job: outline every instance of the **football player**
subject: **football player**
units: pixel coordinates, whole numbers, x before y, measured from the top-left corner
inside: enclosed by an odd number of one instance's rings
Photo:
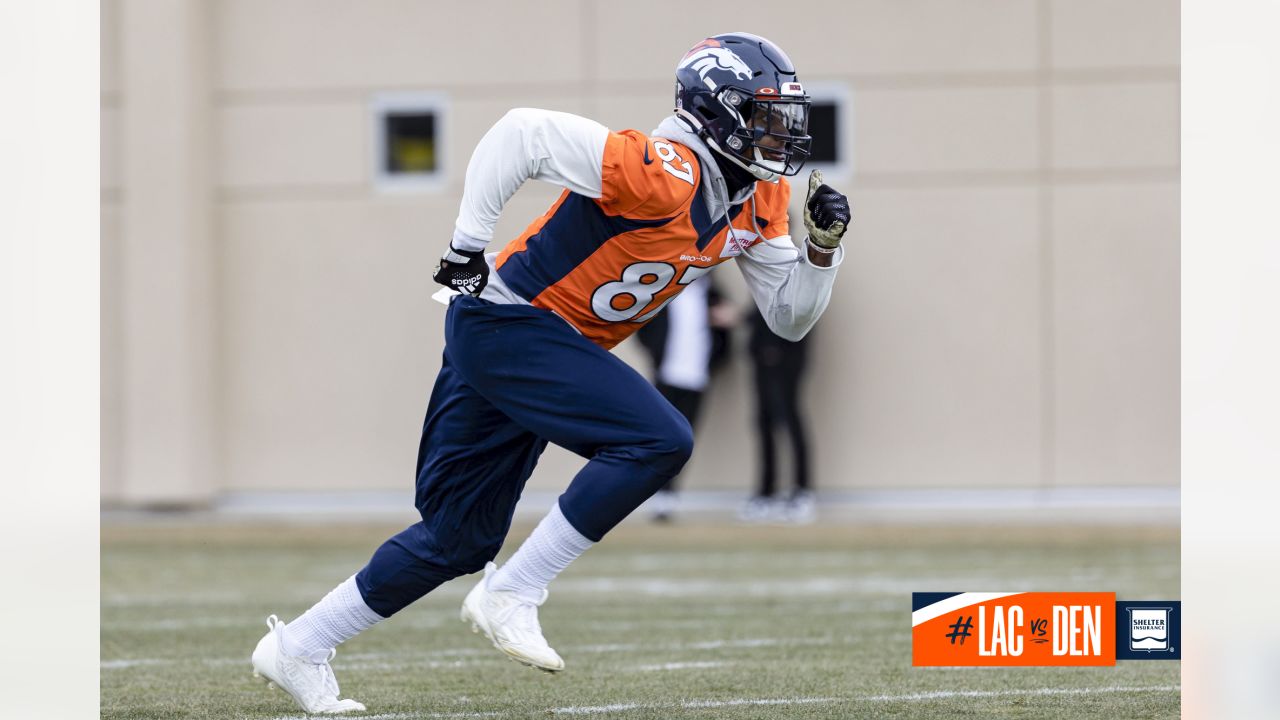
[[[649,135],[633,130],[614,132],[586,118],[544,110],[512,109],[486,133],[471,156],[454,234],[432,278],[457,292],[446,311],[444,359],[427,410],[417,462],[416,505],[422,519],[379,546],[367,565],[286,626],[273,615],[251,658],[255,672],[285,690],[309,713],[340,713],[365,707],[341,695],[329,663],[337,645],[404,608],[448,580],[483,569],[483,577],[465,598],[460,617],[512,659],[554,673],[566,666],[544,637],[537,618],[551,580],[682,469],[692,450],[691,426],[644,378],[609,352],[697,278],[733,258],[771,329],[784,338],[801,338],[827,307],[850,214],[849,201],[814,172],[808,177],[803,237],[797,250],[788,225],[789,177],[799,173],[809,153],[807,126],[810,101],[787,55],[770,41],[745,32],[705,38],[681,58],[676,70],[676,111]],[[494,565],[523,486],[548,442],[567,448],[587,460],[548,514],[501,569]],[[487,253],[502,206],[530,178],[565,188],[552,207],[498,253]]]

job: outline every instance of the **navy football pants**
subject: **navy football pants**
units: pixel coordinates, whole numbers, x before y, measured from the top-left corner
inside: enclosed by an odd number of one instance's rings
[[[356,579],[365,602],[377,613],[387,618],[449,579],[478,571],[497,554],[510,527],[516,501],[548,441],[589,459],[558,500],[562,513],[576,530],[596,542],[681,470],[693,448],[691,425],[639,373],[547,311],[529,306],[494,304],[467,296],[453,298],[446,315],[444,361],[430,399],[418,455],[416,505],[423,519],[382,544]]]

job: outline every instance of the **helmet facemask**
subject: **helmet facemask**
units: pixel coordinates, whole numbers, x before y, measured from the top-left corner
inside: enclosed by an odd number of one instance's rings
[[[739,117],[738,127],[724,140],[725,147],[716,148],[724,155],[762,180],[775,181],[780,176],[794,176],[800,171],[810,154],[811,138],[808,134],[808,123],[810,100],[808,96],[751,96],[733,88],[727,88],[717,94],[719,100]]]

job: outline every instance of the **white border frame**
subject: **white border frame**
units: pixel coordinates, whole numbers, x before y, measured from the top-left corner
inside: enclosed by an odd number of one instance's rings
[[[449,125],[449,107],[448,98],[443,92],[385,92],[374,95],[370,107],[370,117],[372,140],[370,156],[373,186],[377,191],[392,193],[421,193],[442,191],[448,183],[449,159],[447,136]],[[436,156],[436,169],[428,173],[392,174],[385,171],[383,163],[387,139],[385,118],[389,113],[428,112],[435,114]]]
[[[848,84],[837,82],[805,82],[804,86],[813,103],[824,102],[834,102],[837,106],[837,152],[841,157],[840,161],[833,163],[810,162],[805,165],[805,171],[815,169],[820,170],[826,179],[837,181],[846,181],[852,179],[855,167],[854,124],[854,92]]]

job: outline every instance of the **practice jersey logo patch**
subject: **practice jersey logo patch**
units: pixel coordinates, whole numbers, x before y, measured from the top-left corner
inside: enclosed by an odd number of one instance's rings
[[[704,83],[714,92],[719,86],[711,76],[714,73],[719,74],[725,82],[731,79],[748,80],[753,76],[749,66],[733,52],[723,47],[696,48],[683,59],[677,68],[692,68],[697,72]]]
[[[726,237],[725,245],[721,252],[720,257],[725,258],[734,257],[739,255],[756,242],[760,235],[750,231],[729,227]]]

